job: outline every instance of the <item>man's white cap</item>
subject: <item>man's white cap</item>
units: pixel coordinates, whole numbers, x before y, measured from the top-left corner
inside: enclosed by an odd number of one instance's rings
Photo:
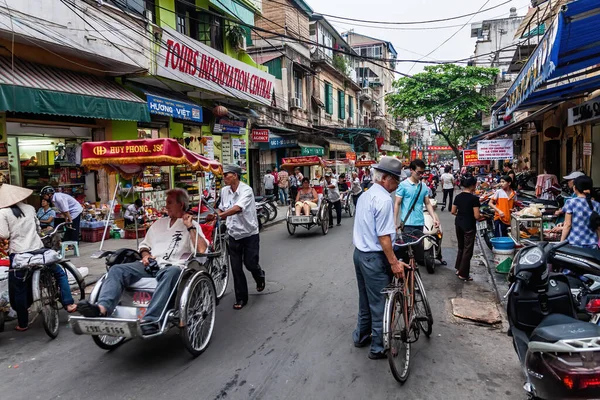
[[[566,176],[563,177],[564,180],[573,180],[577,178],[586,175],[582,172],[578,171],[575,171],[570,174]]]

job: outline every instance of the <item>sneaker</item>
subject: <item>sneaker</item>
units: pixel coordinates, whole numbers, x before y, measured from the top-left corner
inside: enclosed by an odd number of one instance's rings
[[[354,343],[354,346],[357,348],[361,348],[365,347],[371,343],[373,337],[369,336],[362,342]]]
[[[335,225],[331,224],[330,223],[329,228],[331,228]]]
[[[387,358],[387,355],[384,350],[383,352],[376,352],[378,353],[371,352],[369,353],[368,358],[372,360],[378,360]]]
[[[341,226],[341,223],[337,223],[336,226]]]

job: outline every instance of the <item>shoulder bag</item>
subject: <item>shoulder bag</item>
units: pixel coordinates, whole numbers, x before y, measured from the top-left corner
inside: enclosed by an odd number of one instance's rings
[[[403,231],[405,226],[406,221],[407,221],[415,207],[422,189],[423,183],[419,181],[419,188],[410,208],[406,216],[400,223],[399,227],[398,227],[400,231]]]

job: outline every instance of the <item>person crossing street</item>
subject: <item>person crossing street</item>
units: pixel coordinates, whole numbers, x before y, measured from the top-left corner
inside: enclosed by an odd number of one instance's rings
[[[332,172],[329,171],[325,173],[325,182],[328,189],[328,200],[330,201],[329,210],[329,227],[333,227],[333,207],[336,211],[337,226],[341,225],[342,212],[341,203],[341,197],[337,183],[336,179],[332,178]]]

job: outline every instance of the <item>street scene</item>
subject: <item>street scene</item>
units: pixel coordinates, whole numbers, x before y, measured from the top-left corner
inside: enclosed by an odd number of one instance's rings
[[[600,152],[595,144],[600,141],[600,2],[596,0],[433,0],[404,3],[376,0],[367,5],[353,0],[71,0],[5,0],[0,6],[0,361],[1,399],[165,399],[184,397],[203,399],[517,399],[540,400],[600,399]]]

